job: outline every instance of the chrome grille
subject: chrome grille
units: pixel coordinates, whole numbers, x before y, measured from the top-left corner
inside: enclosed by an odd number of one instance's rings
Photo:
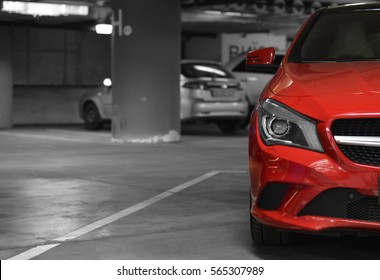
[[[340,149],[345,156],[352,161],[359,164],[374,166],[380,166],[380,118],[365,118],[363,119],[342,119],[334,121],[331,130]]]
[[[334,136],[380,136],[380,118],[365,118],[363,119],[340,119],[333,122],[332,128],[332,132]]]

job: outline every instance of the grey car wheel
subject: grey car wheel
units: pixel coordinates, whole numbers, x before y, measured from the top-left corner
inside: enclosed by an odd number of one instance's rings
[[[99,113],[98,109],[94,103],[89,103],[85,105],[84,111],[83,113],[84,121],[86,129],[92,130],[96,130],[101,128],[103,124],[103,122]]]

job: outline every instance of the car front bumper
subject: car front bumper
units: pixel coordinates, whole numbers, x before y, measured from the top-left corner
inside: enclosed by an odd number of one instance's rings
[[[344,159],[342,155],[334,156],[330,153],[321,153],[303,149],[279,145],[267,146],[263,143],[258,133],[256,118],[253,118],[250,129],[249,150],[249,169],[251,181],[251,214],[261,223],[274,227],[286,230],[297,230],[311,232],[342,230],[359,230],[380,231],[380,207],[378,198],[379,188],[380,168],[351,163],[348,159]]]

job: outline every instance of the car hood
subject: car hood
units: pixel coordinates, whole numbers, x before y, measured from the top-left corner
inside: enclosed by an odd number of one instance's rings
[[[380,115],[380,62],[372,62],[302,63],[290,63],[286,64],[282,67],[269,85],[274,98],[279,100],[294,108],[302,113],[321,120],[327,118],[351,115]]]

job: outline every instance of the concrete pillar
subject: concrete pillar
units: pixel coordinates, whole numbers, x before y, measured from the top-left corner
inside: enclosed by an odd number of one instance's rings
[[[176,142],[180,139],[179,100],[180,50],[181,46],[181,0],[112,0],[113,17],[112,21],[114,26],[112,41],[113,114],[112,123],[112,135],[114,141],[150,143],[155,142]]]
[[[12,116],[13,84],[12,51],[11,44],[12,40],[11,33],[11,27],[5,26],[0,26],[0,36],[1,40],[0,47],[0,97],[0,129],[9,129],[12,125]]]

